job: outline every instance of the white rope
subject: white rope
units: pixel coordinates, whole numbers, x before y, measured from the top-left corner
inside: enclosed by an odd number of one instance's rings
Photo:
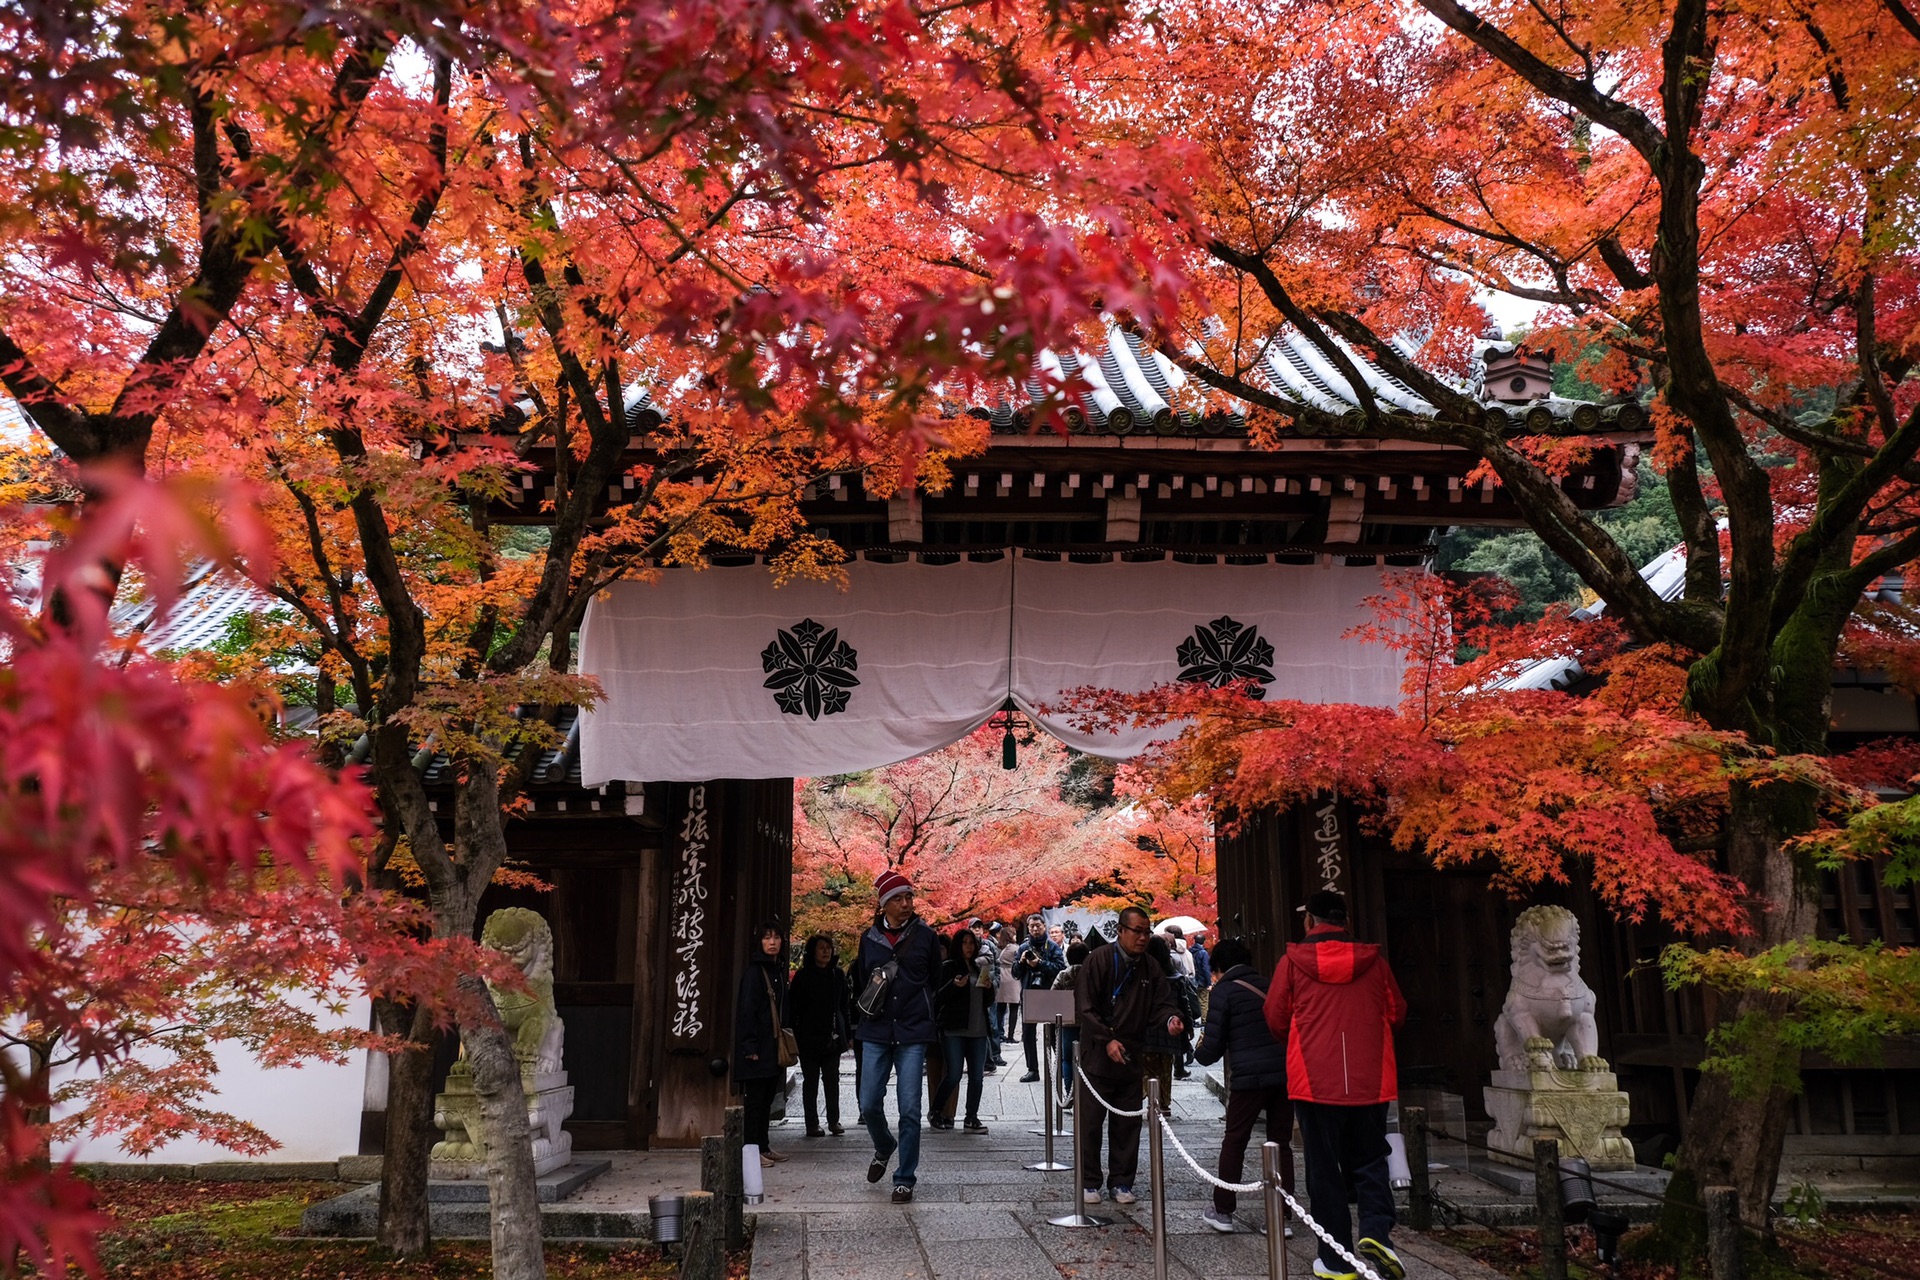
[[[1284,1188],[1276,1188],[1293,1215],[1348,1263],[1355,1267],[1357,1273],[1366,1280],[1381,1280],[1373,1268],[1337,1242]],[[1192,1170],[1205,1182],[1218,1189],[1235,1193],[1248,1194],[1265,1191],[1264,1180],[1241,1184],[1228,1183],[1216,1177],[1200,1166],[1185,1148],[1163,1113],[1160,1119],[1163,1132]],[[1268,1229],[1273,1230],[1275,1225],[1270,1223]]]
[[[1204,1181],[1218,1189],[1236,1193],[1256,1193],[1264,1190],[1264,1181],[1241,1184],[1228,1183],[1210,1173],[1200,1165],[1184,1147],[1164,1114],[1160,1118],[1165,1136],[1172,1141],[1174,1148],[1196,1174]]]
[[[1105,1110],[1115,1115],[1133,1118],[1145,1118],[1146,1108],[1144,1102],[1139,1110],[1126,1111],[1115,1107],[1100,1095],[1082,1068],[1076,1064],[1076,1072],[1080,1081],[1084,1084],[1089,1095]]]
[[[1373,1268],[1335,1240],[1284,1188],[1276,1188],[1291,1213],[1343,1260],[1353,1266],[1362,1280],[1381,1280]],[[1163,1131],[1186,1162],[1203,1180],[1217,1188],[1238,1193],[1265,1192],[1264,1181],[1242,1184],[1228,1184],[1211,1175],[1197,1163],[1179,1140],[1163,1110],[1158,1118]],[[1130,1117],[1144,1117],[1147,1109],[1144,1103],[1138,1111],[1124,1111],[1116,1108],[1100,1095],[1084,1071],[1076,1063],[1076,1073],[1093,1100],[1110,1113]],[[1276,1229],[1279,1224],[1269,1224],[1269,1230]],[[1164,1187],[1158,1191],[1164,1196]]]
[[[1332,1238],[1327,1231],[1310,1216],[1306,1211],[1291,1195],[1282,1188],[1278,1191],[1294,1216],[1302,1222],[1329,1247],[1345,1261],[1353,1266],[1362,1280],[1381,1280],[1374,1269]]]

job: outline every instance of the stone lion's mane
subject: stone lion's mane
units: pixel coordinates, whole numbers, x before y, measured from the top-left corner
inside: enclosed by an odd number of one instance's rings
[[[526,952],[526,962],[521,966],[529,978],[539,979],[552,977],[554,946],[550,927],[539,913],[527,908],[505,908],[491,914],[483,928],[482,943],[500,950],[516,953]]]
[[[1535,947],[1552,932],[1565,932],[1567,925],[1577,922],[1571,912],[1563,907],[1538,905],[1528,908],[1518,915],[1510,938],[1511,958],[1514,975],[1545,968],[1536,962]],[[1576,931],[1572,938],[1573,969],[1577,972],[1580,962],[1579,938]]]

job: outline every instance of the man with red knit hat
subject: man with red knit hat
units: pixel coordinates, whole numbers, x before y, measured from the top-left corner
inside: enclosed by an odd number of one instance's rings
[[[940,938],[914,911],[914,888],[901,873],[888,868],[875,881],[877,909],[873,924],[862,936],[850,980],[861,1015],[854,1034],[860,1054],[859,1115],[872,1140],[875,1154],[867,1172],[868,1183],[879,1182],[897,1149],[899,1159],[893,1177],[892,1203],[911,1204],[916,1180],[921,1131],[921,1104],[927,1051],[939,1035],[934,1013],[934,990],[945,960]],[[889,1073],[896,1072],[900,1129],[897,1139],[889,1128],[883,1105]]]
[[[1287,1044],[1287,1084],[1303,1139],[1308,1193],[1313,1216],[1342,1247],[1370,1261],[1384,1277],[1404,1280],[1405,1268],[1389,1244],[1396,1213],[1388,1175],[1387,1106],[1397,1095],[1397,1069],[1391,1030],[1403,1021],[1407,1007],[1389,967],[1376,945],[1356,943],[1348,931],[1345,899],[1334,891],[1311,893],[1303,907],[1307,928],[1305,940],[1287,947],[1268,990],[1263,1012],[1271,1034]],[[1356,1280],[1352,1266],[1322,1241],[1313,1269],[1318,1280]],[[1357,1193],[1360,1239],[1354,1248],[1348,1202],[1349,1184]]]

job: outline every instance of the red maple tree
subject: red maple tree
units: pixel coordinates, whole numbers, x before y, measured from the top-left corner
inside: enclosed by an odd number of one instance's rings
[[[136,566],[163,604],[177,592],[181,556],[221,554],[233,534],[265,565],[263,531],[238,503],[224,532],[173,493],[123,476],[95,475],[86,514],[42,562],[41,585],[49,601],[64,602],[60,620],[25,613],[11,592],[0,597],[0,841],[0,966],[9,976],[4,1008],[11,1036],[44,1046],[65,1044],[70,1065],[123,1073],[166,997],[156,988],[151,952],[178,942],[150,915],[123,936],[95,932],[110,923],[114,896],[140,885],[156,888],[188,913],[240,892],[269,870],[285,886],[337,881],[359,866],[354,841],[370,831],[364,790],[329,774],[299,745],[274,741],[244,690],[182,685],[163,664],[117,654],[107,623],[103,564]],[[0,1054],[0,1139],[7,1167],[0,1185],[0,1265],[11,1269],[22,1256],[41,1269],[88,1261],[98,1218],[87,1211],[85,1186],[47,1161],[48,1058]],[[298,937],[313,920],[279,922]]]
[[[1072,902],[1102,908],[1138,903],[1161,915],[1212,910],[1212,828],[1203,804],[1170,806],[1133,792],[1124,776],[1111,799],[1074,796],[1073,753],[1053,738],[1038,734],[1020,746],[1017,769],[1003,769],[1000,730],[986,727],[941,750],[867,773],[802,781],[796,789],[794,863],[795,935],[828,932],[849,945],[873,918],[873,882],[883,870],[898,870],[915,884],[921,916],[942,928],[973,918],[1015,922],[1032,911]]]
[[[131,470],[259,479],[280,568],[268,581],[293,621],[269,630],[314,651],[324,759],[340,765],[361,739],[383,829],[366,875],[388,889],[403,839],[428,883],[439,938],[467,937],[480,892],[504,857],[502,814],[557,707],[593,693],[566,673],[573,629],[595,589],[660,560],[698,564],[711,548],[783,550],[779,572],[830,572],[831,550],[799,531],[794,502],[804,481],[827,470],[864,471],[876,492],[942,478],[947,456],[979,445],[984,427],[958,410],[987,383],[1024,384],[1036,349],[1068,339],[1102,302],[1148,316],[1171,308],[1177,276],[1111,202],[1166,152],[1121,146],[1078,158],[1066,147],[1084,111],[1072,64],[1120,28],[1107,4],[833,5],[767,0],[700,6],[316,5],[293,0],[219,0],[189,7],[124,3],[0,14],[0,76],[14,128],[0,142],[0,183],[25,216],[0,223],[0,378],[38,432],[78,464],[114,457]],[[461,1028],[496,1156],[495,1272],[523,1280],[543,1272],[518,1075],[495,1020],[483,1014]],[[425,1248],[425,1054],[395,1057],[380,1239],[401,1252]],[[492,512],[536,470],[553,479],[527,512],[551,527],[532,555],[494,534]],[[453,759],[459,779],[450,846],[411,762],[426,739]],[[382,1025],[418,1043],[423,1012],[390,1007]]]
[[[1188,143],[1194,219],[1176,224],[1205,254],[1195,299],[1176,324],[1138,328],[1199,384],[1243,401],[1263,431],[1462,449],[1635,640],[1664,651],[1684,676],[1687,708],[1740,759],[1824,753],[1833,665],[1842,636],[1870,588],[1920,554],[1915,462],[1920,455],[1920,266],[1906,214],[1920,133],[1908,82],[1920,39],[1912,6],[1893,0],[1817,0],[1782,12],[1682,1],[1648,8],[1600,2],[1236,0],[1165,5],[1153,37],[1127,43],[1097,82],[1133,103],[1105,122],[1122,139],[1174,130]],[[1817,779],[1736,768],[1715,842],[1717,864],[1739,882],[1736,948],[1757,953],[1811,941],[1819,919],[1816,888],[1795,838],[1819,822],[1825,791]],[[1684,590],[1669,600],[1640,575],[1637,559],[1560,484],[1600,429],[1646,415],[1684,546]],[[1775,1083],[1754,1091],[1709,1071],[1691,1097],[1676,1186],[1735,1185],[1752,1225],[1764,1228],[1792,1094]],[[1567,367],[1560,391],[1593,400],[1500,406],[1472,387],[1474,342],[1489,335],[1489,293],[1533,307],[1526,343]],[[1280,392],[1262,371],[1269,342],[1289,329],[1353,410]],[[1762,982],[1716,1003],[1722,1023],[1778,1024],[1791,999]],[[1682,1248],[1704,1223],[1675,1209],[1666,1236]],[[1585,807],[1572,792],[1544,797],[1570,819]],[[1625,750],[1633,720],[1606,732]]]

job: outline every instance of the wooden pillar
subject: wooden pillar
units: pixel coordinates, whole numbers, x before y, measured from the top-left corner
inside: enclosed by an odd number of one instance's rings
[[[1557,1141],[1551,1138],[1534,1138],[1533,1145],[1536,1205],[1538,1220],[1542,1269],[1545,1280],[1568,1280],[1567,1253],[1559,1174],[1559,1151]]]
[[[682,1193],[682,1256],[679,1274],[682,1280],[725,1280],[726,1273],[721,1207],[715,1194],[703,1191]]]
[[[656,1058],[653,1119],[648,1142],[657,1147],[699,1147],[702,1135],[720,1131],[728,1095],[735,998],[751,932],[766,918],[785,920],[790,913],[792,780],[725,780],[668,786],[668,823],[656,887],[658,900],[651,957],[655,971],[647,984],[655,1008],[649,1025]]]
[[[649,849],[640,862],[636,894],[636,932],[633,965],[632,1047],[628,1099],[629,1146],[647,1147],[658,1127],[660,1075],[663,1068],[662,1035],[665,1000],[665,937],[660,923],[665,917],[668,850],[661,848]]]

